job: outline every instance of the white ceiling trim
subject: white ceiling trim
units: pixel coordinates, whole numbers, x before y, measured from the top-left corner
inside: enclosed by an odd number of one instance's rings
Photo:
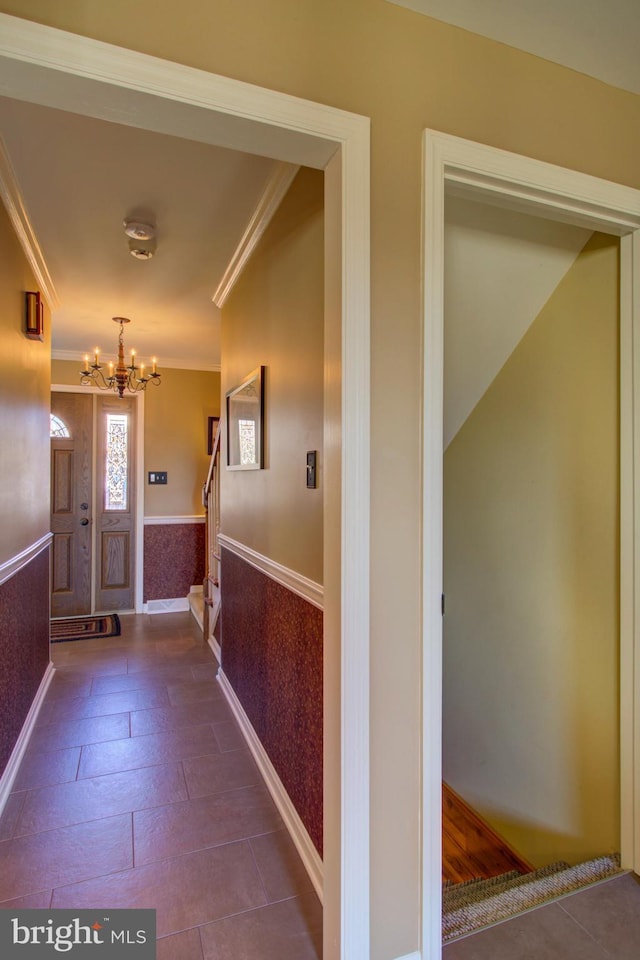
[[[42,251],[28,215],[14,171],[3,143],[0,138],[0,194],[15,232],[36,279],[39,290],[47,302],[51,310],[59,307],[59,300]]]
[[[221,364],[212,364],[200,361],[192,361],[163,357],[161,362],[158,361],[159,372],[162,373],[162,368],[181,369],[199,371],[207,371],[220,372],[221,368]],[[79,351],[63,350],[52,350],[51,357],[55,360],[75,361],[80,365],[82,361]],[[149,358],[139,357],[138,355],[137,360],[142,359],[146,363]]]
[[[213,302],[218,308],[222,307],[278,208],[300,168],[298,166],[280,162],[276,168],[272,176],[267,183],[257,206],[212,298]]]

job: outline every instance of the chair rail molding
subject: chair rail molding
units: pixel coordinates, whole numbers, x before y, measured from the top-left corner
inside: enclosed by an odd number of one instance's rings
[[[53,539],[53,535],[49,532],[22,551],[21,552],[0,565],[0,586],[10,579],[24,567],[28,565],[31,561],[50,545]]]
[[[322,610],[324,606],[324,591],[323,586],[284,566],[223,534],[218,534],[218,540],[221,546],[230,551],[286,588]]]

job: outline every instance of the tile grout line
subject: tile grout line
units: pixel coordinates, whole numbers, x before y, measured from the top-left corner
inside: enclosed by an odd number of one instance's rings
[[[566,916],[579,928],[586,933],[589,938],[603,953],[606,957],[615,960],[615,955],[610,953],[608,949],[592,934],[590,930],[586,927],[565,908],[560,900],[556,902],[557,904]],[[573,895],[580,896],[580,892]],[[564,899],[569,899],[565,897]]]

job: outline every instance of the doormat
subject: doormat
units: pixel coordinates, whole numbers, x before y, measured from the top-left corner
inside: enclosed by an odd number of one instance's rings
[[[120,620],[117,614],[52,620],[50,624],[50,639],[52,643],[72,641],[86,639],[98,639],[119,636],[121,632]]]

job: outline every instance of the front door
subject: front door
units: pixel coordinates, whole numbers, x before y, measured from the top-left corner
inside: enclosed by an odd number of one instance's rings
[[[100,611],[132,610],[135,604],[134,587],[135,555],[135,402],[131,399],[110,395],[98,397],[96,492],[96,609]]]
[[[51,528],[53,535],[52,588],[52,617],[80,616],[100,612],[133,610],[135,606],[135,426],[136,403],[131,399],[85,393],[51,392],[52,427],[51,450]]]
[[[51,452],[51,530],[53,535],[51,616],[60,617],[88,614],[91,612],[92,500],[92,447],[93,397],[89,395],[66,393],[52,393],[51,401],[52,423]]]

